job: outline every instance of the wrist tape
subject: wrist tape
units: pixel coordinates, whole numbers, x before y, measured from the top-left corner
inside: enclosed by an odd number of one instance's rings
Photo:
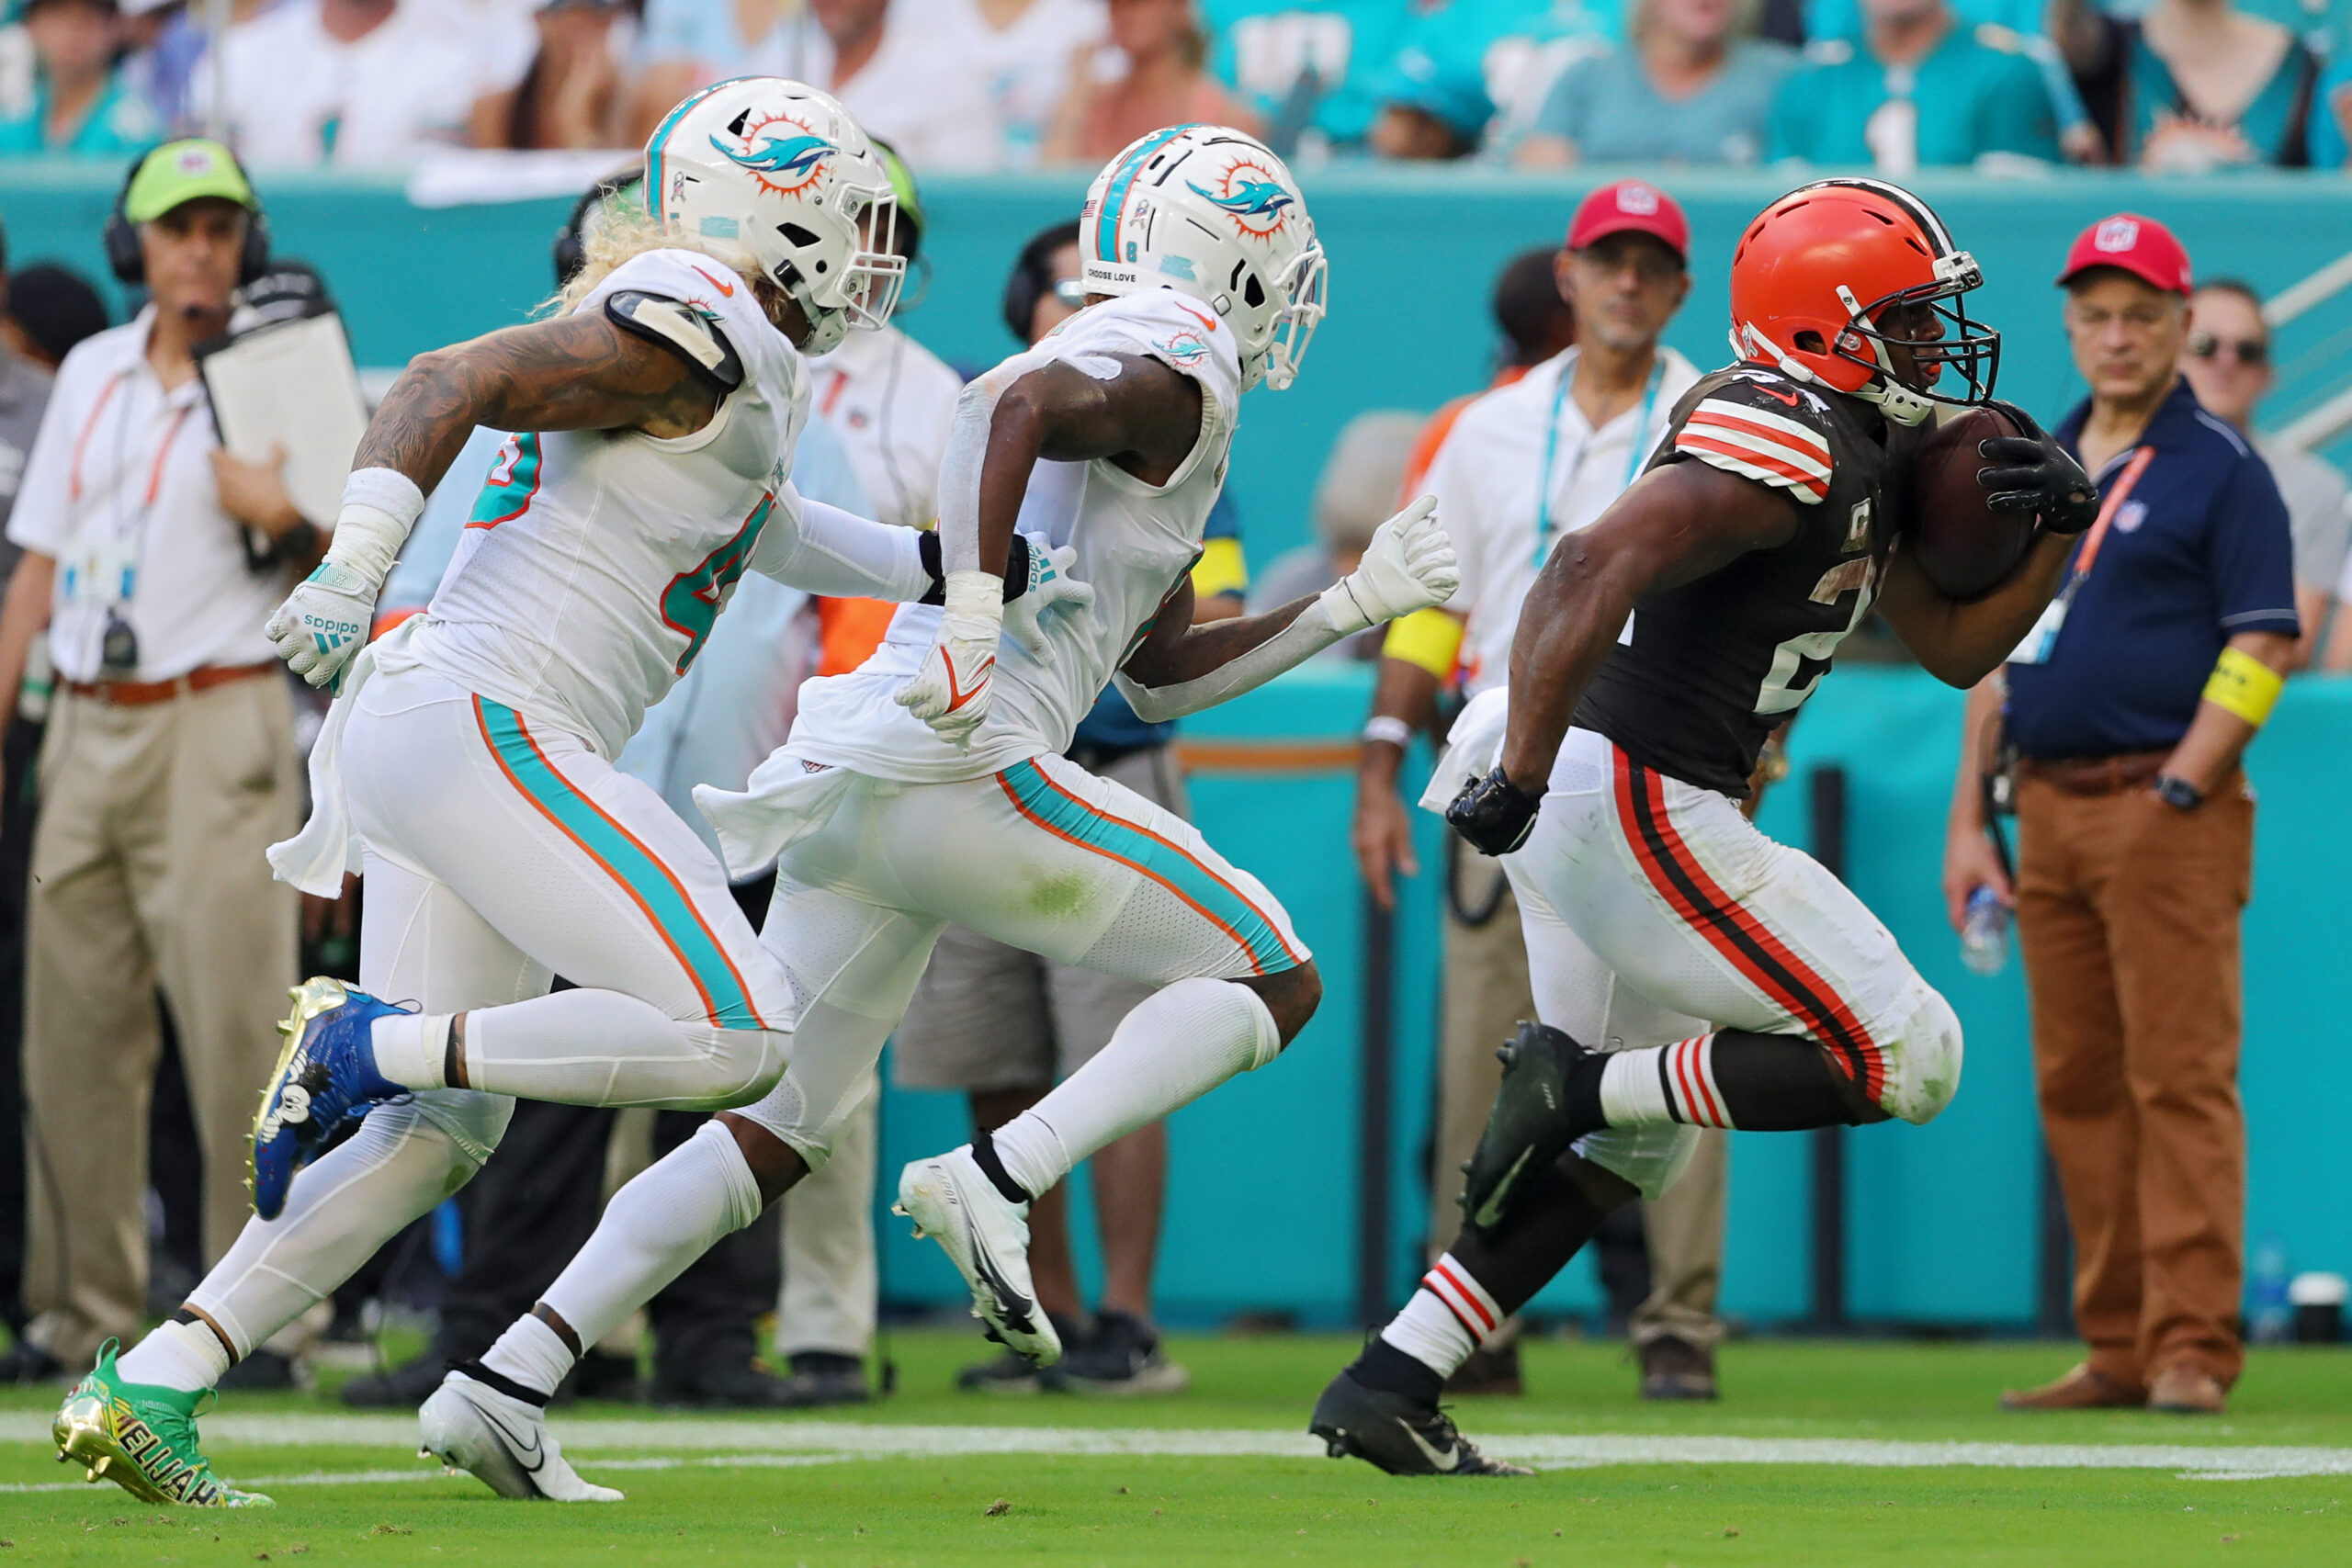
[[[2202,699],[2215,704],[2258,728],[2268,718],[2283,685],[2283,677],[2250,654],[2234,647],[2223,649],[2202,692]]]
[[[355,470],[346,480],[336,525],[324,560],[374,587],[385,580],[424,507],[425,496],[413,479],[385,467]]]

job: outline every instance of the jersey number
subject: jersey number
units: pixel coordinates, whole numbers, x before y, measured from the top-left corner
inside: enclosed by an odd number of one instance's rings
[[[1876,558],[1865,555],[1843,562],[1825,573],[1808,598],[1814,603],[1834,606],[1849,592],[1855,597],[1851,612],[1843,628],[1808,632],[1790,638],[1776,647],[1772,662],[1760,687],[1754,711],[1760,716],[1792,713],[1808,698],[1828,667],[1837,646],[1858,626],[1874,601],[1878,571]]]
[[[775,504],[773,492],[764,494],[736,536],[690,570],[673,578],[662,595],[661,605],[665,625],[686,637],[687,642],[675,665],[675,673],[684,676],[700,652],[732,587],[745,572],[761,532]]]
[[[539,487],[542,465],[541,438],[537,432],[509,434],[502,446],[480,496],[469,514],[466,527],[490,529],[524,513]]]

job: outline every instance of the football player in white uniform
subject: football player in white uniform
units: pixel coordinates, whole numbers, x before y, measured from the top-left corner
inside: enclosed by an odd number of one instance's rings
[[[327,560],[272,619],[271,634],[298,673],[345,687],[313,755],[314,814],[303,835],[270,852],[281,877],[323,893],[364,867],[363,992],[317,979],[298,989],[284,1058],[264,1096],[254,1140],[254,1220],[175,1317],[117,1362],[111,1342],[56,1416],[59,1450],[148,1500],[230,1506],[263,1500],[213,1478],[197,1443],[194,1413],[231,1364],[338,1285],[387,1238],[467,1181],[500,1139],[515,1095],[589,1104],[714,1108],[758,1098],[780,1076],[797,1010],[792,990],[732,900],[719,863],[653,791],[611,764],[646,710],[688,669],[745,570],[813,592],[917,600],[933,585],[919,536],[800,499],[786,477],[809,400],[802,358],[888,316],[903,269],[887,244],[895,205],[887,175],[847,112],[822,93],[775,78],[743,78],[704,90],[673,109],[649,144],[644,219],[605,225],[554,317],[417,358],[390,390],[361,441]],[[380,584],[433,487],[478,423],[511,431],[429,610],[360,652]],[[462,1384],[445,1424],[449,1446],[496,1417],[496,1393]],[[540,1494],[591,1496],[550,1448],[534,1477]],[[374,1107],[352,1138],[320,1156],[336,1122]],[[548,995],[555,972],[582,987]]]
[[[1277,1055],[1316,1010],[1321,982],[1280,905],[1178,817],[1066,760],[1074,728],[1114,673],[1140,716],[1172,718],[1253,687],[1357,629],[1447,599],[1457,581],[1453,549],[1423,501],[1384,525],[1357,571],[1329,590],[1267,615],[1193,627],[1188,574],[1224,473],[1241,391],[1288,385],[1321,313],[1325,263],[1292,176],[1262,144],[1232,130],[1190,125],[1143,137],[1097,176],[1082,213],[1090,304],[1053,334],[966,389],[941,478],[944,608],[900,610],[882,648],[857,671],[805,685],[794,735],[738,795],[698,791],[731,865],[750,868],[781,853],[775,902],[762,937],[802,1002],[793,1064],[775,1094],[717,1122],[622,1189],[574,1263],[482,1360],[516,1401],[542,1404],[580,1353],[708,1247],[820,1165],[949,920],[1044,954],[1163,987],[1128,1015],[1102,1053],[995,1136],[908,1168],[900,1201],[971,1281],[978,1310],[1007,1344],[1052,1362],[1059,1347],[1027,1283],[1025,1206],[1093,1151]],[[1088,608],[1042,622],[1035,648],[1001,636],[1000,578],[1019,513],[1057,495],[1069,513],[1074,574],[1093,590]],[[533,1427],[467,1467],[508,1495],[545,1437]]]

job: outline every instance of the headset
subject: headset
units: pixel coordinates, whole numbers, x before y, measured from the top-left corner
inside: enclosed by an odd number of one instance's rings
[[[153,148],[133,160],[112,205],[103,233],[103,245],[112,276],[125,286],[144,285],[144,264],[136,224],[128,220],[124,209],[131,186],[145,164],[162,148]],[[258,209],[249,211],[237,281],[240,288],[264,276],[269,265],[269,234],[266,217]],[[232,152],[222,148],[242,177],[246,174]]]
[[[646,165],[639,158],[601,178],[576,199],[565,222],[553,240],[551,253],[557,289],[562,289],[587,265],[583,229],[591,213],[621,195],[627,188],[642,183]]]
[[[1080,243],[1080,225],[1072,220],[1048,227],[1031,238],[1019,253],[1002,294],[1001,305],[1002,319],[1014,338],[1025,345],[1030,340],[1035,310],[1038,302],[1058,281],[1051,276],[1050,263],[1057,250]]]

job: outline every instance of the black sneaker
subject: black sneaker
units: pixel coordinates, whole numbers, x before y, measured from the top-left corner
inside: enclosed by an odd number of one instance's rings
[[[1040,1370],[1032,1359],[1008,1348],[990,1360],[965,1367],[956,1373],[956,1385],[962,1392],[1025,1396],[1044,1391],[1059,1391],[1069,1357],[1052,1368]],[[1059,1338],[1066,1347],[1081,1344],[1087,1336],[1079,1322],[1057,1313],[1047,1314]]]
[[[650,1395],[655,1405],[681,1408],[783,1408],[792,1405],[787,1382],[755,1362],[747,1360],[737,1362],[714,1362],[682,1372],[668,1372],[658,1367]]]
[[[1156,1329],[1147,1322],[1125,1313],[1104,1311],[1097,1314],[1093,1330],[1067,1352],[1056,1370],[1069,1392],[1102,1395],[1180,1393],[1189,1387],[1189,1371],[1163,1356]]]
[[[789,1358],[789,1374],[785,1380],[787,1405],[797,1408],[814,1408],[866,1403],[872,1396],[861,1358],[824,1352],[807,1351],[796,1353]]]
[[[359,1408],[416,1408],[439,1387],[449,1367],[448,1359],[430,1347],[422,1356],[387,1372],[355,1377],[342,1386],[338,1395],[345,1404]]]
[[[1324,1390],[1310,1418],[1310,1432],[1326,1439],[1330,1458],[1357,1457],[1393,1475],[1530,1475],[1532,1471],[1486,1457],[1460,1434],[1450,1417],[1433,1403],[1424,1404],[1408,1395],[1368,1388],[1343,1370]]]
[[[1497,1052],[1504,1069],[1489,1119],[1465,1170],[1467,1179],[1462,1202],[1469,1224],[1483,1230],[1494,1226],[1504,1215],[1513,1190],[1525,1178],[1546,1169],[1584,1135],[1598,1129],[1567,1113],[1566,1080],[1576,1068],[1595,1055],[1560,1029],[1522,1021],[1514,1038]]]
[[[20,1338],[5,1356],[0,1356],[0,1383],[29,1384],[67,1381],[65,1364],[40,1346]]]
[[[1640,1392],[1643,1399],[1661,1401],[1714,1401],[1719,1395],[1713,1353],[1674,1336],[1661,1336],[1638,1348],[1642,1374]]]

